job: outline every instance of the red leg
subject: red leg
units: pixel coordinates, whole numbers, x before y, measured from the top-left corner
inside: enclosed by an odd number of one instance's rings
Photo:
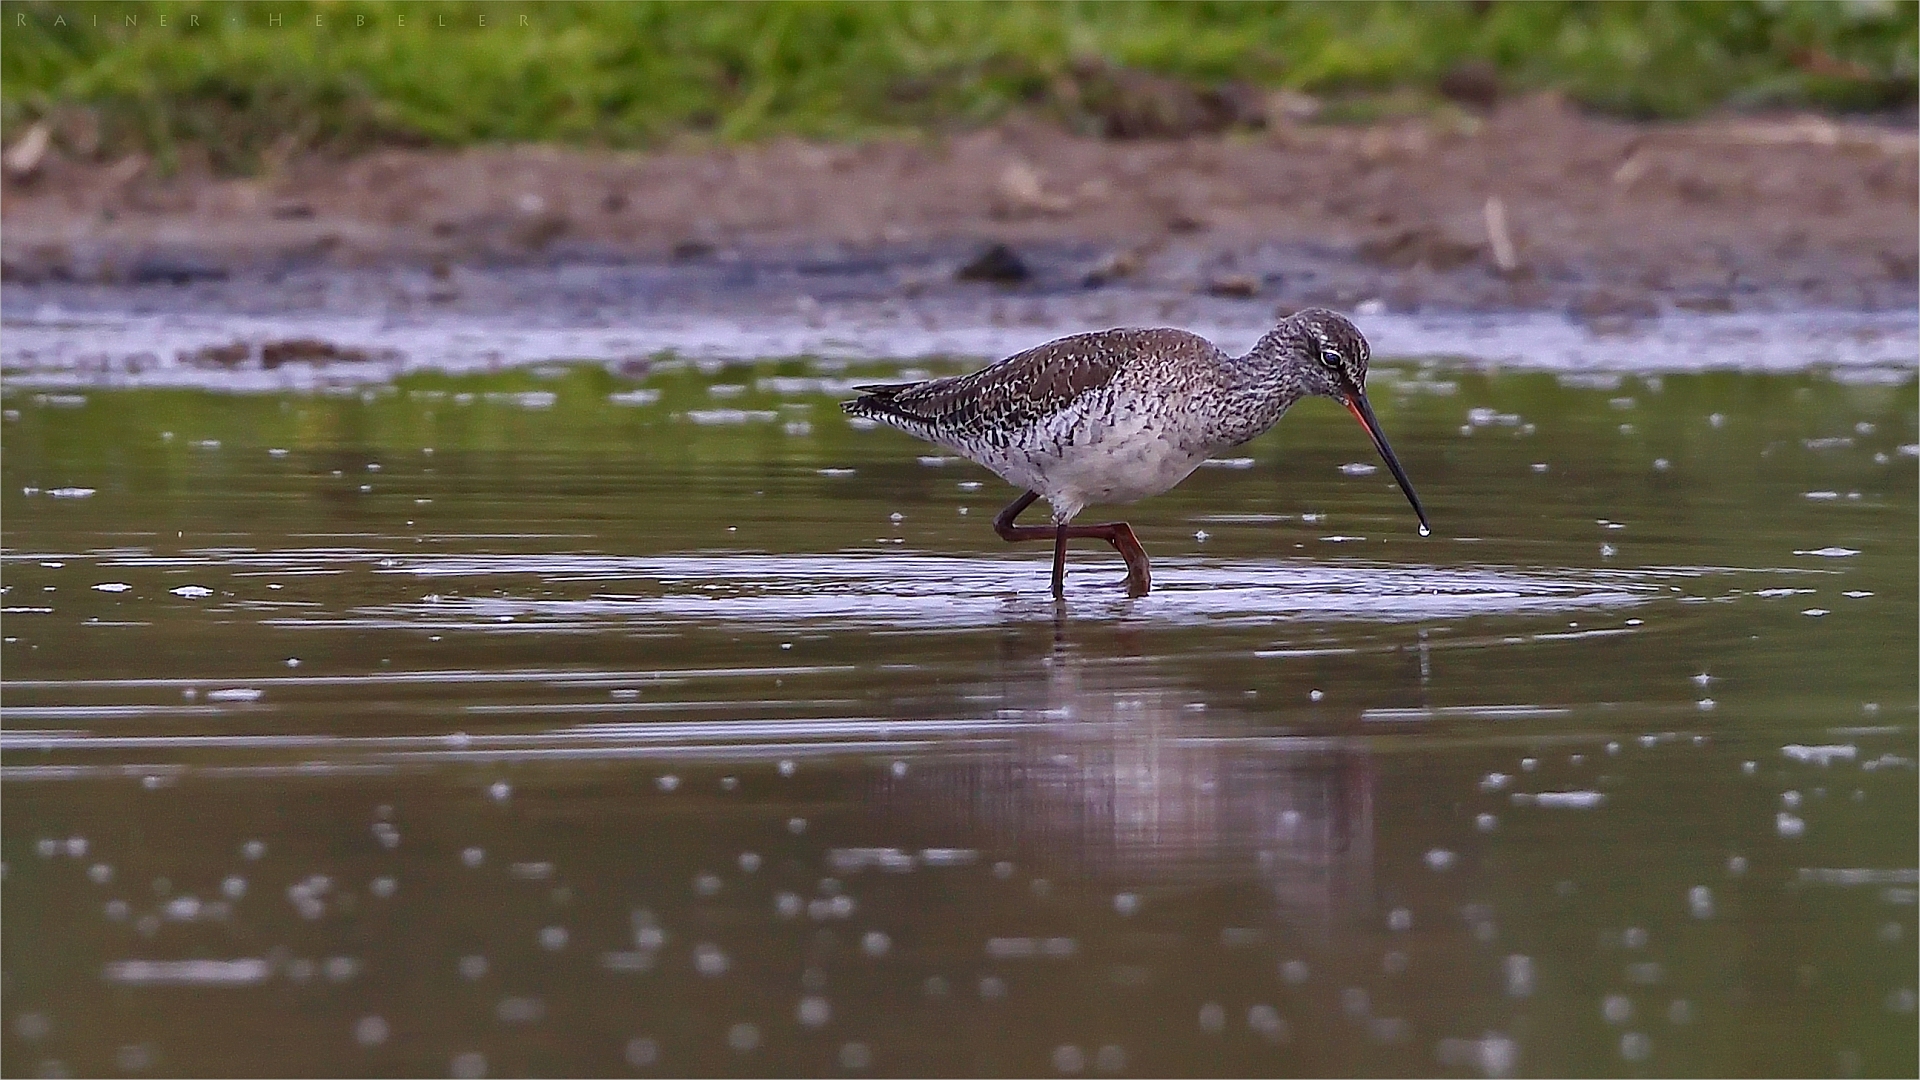
[[[1066,531],[1067,536],[1101,539],[1111,544],[1122,557],[1128,567],[1128,587],[1131,595],[1140,596],[1149,594],[1151,586],[1150,566],[1147,555],[1128,524],[1124,522],[1111,522],[1103,524],[1069,527]]]
[[[997,534],[1004,540],[1009,542],[1053,538],[1054,529],[1035,526],[1019,526],[1014,524],[1015,518],[1038,498],[1037,493],[1028,490],[1002,510],[994,519],[993,526]]]
[[[1057,599],[1064,595],[1066,541],[1073,538],[1091,538],[1106,541],[1121,555],[1127,566],[1129,592],[1134,596],[1147,595],[1151,586],[1150,566],[1146,554],[1127,522],[1115,522],[1096,525],[1042,527],[1015,525],[1015,518],[1038,498],[1035,492],[1027,491],[1001,511],[993,522],[996,533],[1007,542],[1048,539],[1056,541],[1052,592]]]
[[[1055,545],[1052,581],[1052,594],[1057,599],[1064,599],[1064,582],[1066,574],[1066,563],[1067,543],[1069,536],[1069,526],[1060,525],[1055,527]]]

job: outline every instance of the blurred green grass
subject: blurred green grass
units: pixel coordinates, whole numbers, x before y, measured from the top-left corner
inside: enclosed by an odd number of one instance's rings
[[[384,144],[453,146],[487,142],[548,141],[616,147],[650,146],[686,133],[743,140],[785,133],[831,138],[972,127],[1022,109],[1049,114],[1074,129],[1096,125],[1085,89],[1088,70],[1143,72],[1192,86],[1303,90],[1345,103],[1328,115],[1366,115],[1366,100],[1428,100],[1447,73],[1470,61],[1492,67],[1505,91],[1557,88],[1588,107],[1640,118],[1682,117],[1720,106],[1868,109],[1902,105],[1915,99],[1918,6],[1902,2],[1369,2],[1365,3],[815,2],[392,3],[388,2],[142,3],[6,0],[0,48],[0,121],[12,139],[24,123],[47,117],[66,152],[93,157],[144,149],[170,164],[180,146],[201,145],[221,171],[255,171],[278,155],[317,150],[342,153]]]

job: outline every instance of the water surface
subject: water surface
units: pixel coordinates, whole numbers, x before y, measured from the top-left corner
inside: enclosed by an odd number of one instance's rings
[[[4,419],[4,731],[0,743],[5,1071],[96,1074],[1911,1074],[1915,1071],[1916,385],[1908,374],[1491,375],[1410,363],[1376,372],[1372,396],[1437,526],[1426,539],[1357,428],[1333,405],[1312,401],[1234,459],[1127,513],[1155,561],[1155,593],[1129,600],[1110,550],[1075,548],[1064,607],[1046,596],[1049,550],[1002,545],[987,523],[1015,491],[900,434],[851,427],[832,404],[848,382],[899,370],[792,362],[664,369],[641,381],[569,366],[501,375],[408,375],[394,386],[241,397],[182,390],[15,390]]]

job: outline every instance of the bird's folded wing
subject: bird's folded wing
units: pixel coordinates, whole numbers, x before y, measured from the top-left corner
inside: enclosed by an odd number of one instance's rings
[[[846,405],[849,412],[910,422],[955,433],[974,430],[1017,430],[1065,410],[1081,396],[1106,386],[1129,365],[1199,351],[1212,355],[1217,350],[1203,338],[1179,330],[1113,330],[1067,337],[1021,352],[981,370],[964,375],[911,383],[877,384],[855,387],[867,396]]]

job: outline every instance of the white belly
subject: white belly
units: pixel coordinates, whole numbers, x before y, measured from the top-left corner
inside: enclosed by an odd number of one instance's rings
[[[1215,451],[1196,426],[1169,417],[1163,402],[1138,400],[1124,394],[1120,399],[1076,416],[1064,415],[1037,426],[1006,449],[979,453],[976,447],[961,450],[1013,484],[1033,490],[1049,500],[1056,521],[1067,521],[1088,504],[1131,502],[1165,492],[1186,478]]]

